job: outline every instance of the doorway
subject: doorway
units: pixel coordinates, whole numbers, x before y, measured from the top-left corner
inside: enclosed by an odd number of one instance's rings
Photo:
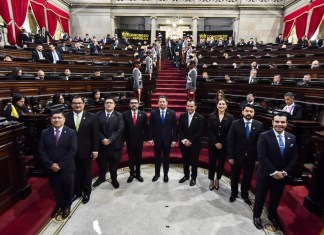
[[[187,31],[191,31],[190,26],[185,26],[181,25],[177,26],[167,25],[161,26],[160,24],[160,30],[166,32],[166,38],[170,37],[171,39],[176,40],[183,37],[183,32]]]

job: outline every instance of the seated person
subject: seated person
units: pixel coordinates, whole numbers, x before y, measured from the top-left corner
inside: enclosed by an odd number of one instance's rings
[[[37,74],[35,78],[35,80],[44,80],[45,78],[45,74],[43,70],[39,70],[38,69]]]
[[[20,80],[22,75],[22,70],[18,67],[14,67],[12,70],[11,74],[8,76],[8,80]]]
[[[295,100],[295,95],[291,92],[287,92],[286,94],[285,92],[284,98],[285,104],[279,106],[279,110],[280,109],[287,112],[291,115],[294,120],[298,120],[302,119],[302,107],[294,102]]]
[[[32,59],[33,61],[40,60],[44,60],[45,58],[45,54],[43,52],[43,46],[40,44],[36,46],[36,50],[32,52]]]
[[[297,68],[293,65],[291,60],[288,60],[286,63],[286,65],[288,65],[290,69],[295,69]]]
[[[62,94],[58,93],[57,93],[55,94],[54,94],[52,98],[52,102],[50,103],[50,107],[57,106],[57,107],[62,106],[64,106],[64,108],[68,108],[69,106],[69,102],[67,101],[65,101],[64,96]]]
[[[12,62],[13,60],[13,58],[9,55],[5,55],[3,61]]]
[[[91,106],[95,106],[103,103],[99,103],[105,100],[104,99],[102,96],[101,98],[101,94],[99,89],[95,89],[92,93],[92,97],[88,99],[88,102],[87,103]]]
[[[251,69],[258,69],[258,65],[256,61],[253,61],[251,64]]]
[[[309,74],[305,74],[303,78],[303,81],[297,82],[297,86],[308,86],[309,84],[310,81],[311,83],[311,75]]]
[[[86,43],[90,43],[92,41],[91,38],[87,32],[86,35],[83,41]]]
[[[242,108],[246,106],[248,104],[254,106],[261,106],[261,104],[257,102],[254,101],[255,99],[254,95],[252,93],[248,93],[250,94],[247,94],[246,100],[240,103],[240,105]]]
[[[47,55],[47,59],[48,59],[50,63],[56,64],[58,60],[59,61],[62,61],[63,59],[63,58],[61,54],[58,50],[56,50],[55,46],[52,44],[49,45],[49,49],[50,51],[45,55]]]
[[[225,99],[226,100],[224,91],[223,90],[219,90],[216,94],[216,100],[220,100]]]
[[[65,73],[60,76],[60,80],[69,80],[71,76],[71,72],[70,69],[65,69],[64,72]]]
[[[59,46],[58,44],[58,51],[61,52],[69,52],[69,48],[70,47],[66,46],[66,42],[62,42]]]
[[[205,81],[213,81],[213,79],[210,79],[209,76],[208,72],[203,72],[202,75],[202,80]]]
[[[100,79],[104,79],[105,77],[101,75],[101,71],[97,70],[96,70],[92,73],[94,74],[89,77],[91,79],[98,79],[96,80]]]
[[[81,47],[81,43],[75,43],[73,50],[72,48],[72,53],[77,54],[85,54],[85,52],[83,48]]]
[[[257,70],[255,69],[251,69],[249,78],[248,79],[248,83],[251,84],[257,84],[258,82],[258,80],[256,76],[257,76]]]
[[[77,42],[78,41],[82,41],[82,39],[79,34],[76,34],[74,38],[73,37],[73,41]]]
[[[100,54],[102,50],[101,46],[99,44],[96,39],[92,39],[94,40],[90,43],[90,54]]]
[[[311,69],[320,69],[320,65],[318,60],[314,60],[311,65]]]
[[[230,75],[227,74],[224,76],[226,83],[234,83],[236,82],[232,81]]]
[[[273,77],[273,83],[272,81],[271,85],[282,85],[281,80],[281,75],[278,74]]]
[[[116,74],[114,75],[113,79],[116,80],[124,80],[125,79],[125,75],[123,71],[122,70],[118,70]]]
[[[25,98],[19,93],[14,93],[12,99],[12,103],[9,103],[5,106],[4,111],[4,115],[8,121],[17,120],[21,114],[24,114],[29,112],[26,106],[25,105]]]

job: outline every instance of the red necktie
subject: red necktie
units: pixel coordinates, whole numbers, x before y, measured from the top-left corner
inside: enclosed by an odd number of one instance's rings
[[[134,112],[133,115],[133,122],[135,126],[136,124],[136,119],[137,121],[136,116],[136,112]]]

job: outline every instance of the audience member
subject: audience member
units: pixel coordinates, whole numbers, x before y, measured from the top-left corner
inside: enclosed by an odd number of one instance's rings
[[[33,61],[40,60],[44,60],[45,58],[45,54],[43,54],[43,46],[41,45],[37,45],[36,48],[36,50],[32,52],[32,57]]]
[[[60,80],[70,80],[71,74],[71,73],[70,69],[65,69],[64,72],[64,74],[60,76]]]
[[[74,38],[73,39],[74,42],[82,41],[82,38],[78,35],[80,34],[76,34]]]
[[[14,67],[12,70],[11,74],[8,76],[8,80],[20,80],[22,75],[22,70],[18,67]]]
[[[90,54],[100,54],[102,50],[100,45],[99,44],[96,39],[93,39],[91,43],[90,41]]]
[[[3,113],[7,120],[10,121],[19,119],[20,115],[23,114],[27,113],[29,112],[26,106],[25,105],[25,98],[19,93],[14,93],[12,99],[12,103],[7,103],[7,104],[4,109]]]
[[[280,109],[284,111],[285,111],[291,115],[292,119],[297,120],[303,119],[302,118],[302,106],[299,105],[295,103],[295,95],[291,92],[287,92],[286,94],[285,92],[284,98],[285,104],[279,106],[279,110]]]
[[[37,74],[35,78],[35,80],[44,80],[45,78],[45,74],[43,70],[39,70],[38,69]]]
[[[224,91],[222,90],[218,90],[216,94],[216,100],[218,101],[223,99],[226,100]]]
[[[277,74],[278,75],[274,75],[273,79],[273,83],[272,81],[271,85],[282,85],[281,80],[281,75]]]
[[[64,96],[62,94],[58,93],[57,93],[53,95],[51,104],[49,105],[52,106],[60,105],[64,106],[64,108],[70,107],[69,106],[69,102],[67,101],[65,101]]]
[[[243,108],[244,107],[248,104],[252,106],[261,106],[261,104],[257,102],[254,101],[255,99],[254,95],[252,93],[248,93],[250,94],[247,94],[246,99],[246,101],[241,102],[240,106]]]
[[[298,82],[297,85],[298,86],[308,86],[311,81],[311,75],[309,74],[305,74],[302,81]]]
[[[5,55],[3,61],[12,62],[13,60],[13,58],[9,55]]]
[[[61,52],[69,52],[69,48],[66,44],[66,42],[62,42],[59,46],[58,44],[58,51]]]
[[[59,61],[62,61],[63,59],[62,55],[61,54],[58,50],[57,51],[55,47],[52,43],[51,45],[50,43],[49,48],[50,51],[46,54],[48,59],[50,63],[56,64],[58,60]]]
[[[87,102],[89,104],[87,105],[94,106],[101,104],[104,100],[104,98],[102,97],[99,89],[96,89],[92,91],[92,95],[91,98],[89,98]]]
[[[320,69],[320,65],[318,60],[314,60],[311,65],[311,69]]]
[[[235,83],[233,80],[232,81],[230,75],[227,74],[224,76],[226,83]]]
[[[92,41],[91,38],[87,32],[86,35],[83,41],[86,43],[90,43]]]
[[[81,47],[81,43],[75,43],[74,48],[72,50],[73,53],[78,54],[85,54],[85,52],[83,48]]]
[[[251,69],[249,78],[248,79],[248,83],[251,84],[257,84],[258,82],[258,80],[256,76],[257,76],[257,70],[255,69]]]

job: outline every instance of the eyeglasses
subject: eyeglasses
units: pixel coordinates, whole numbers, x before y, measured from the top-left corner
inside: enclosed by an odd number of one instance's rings
[[[115,102],[105,102],[105,104],[113,104]]]
[[[72,105],[81,105],[85,103],[82,102],[73,102]]]

